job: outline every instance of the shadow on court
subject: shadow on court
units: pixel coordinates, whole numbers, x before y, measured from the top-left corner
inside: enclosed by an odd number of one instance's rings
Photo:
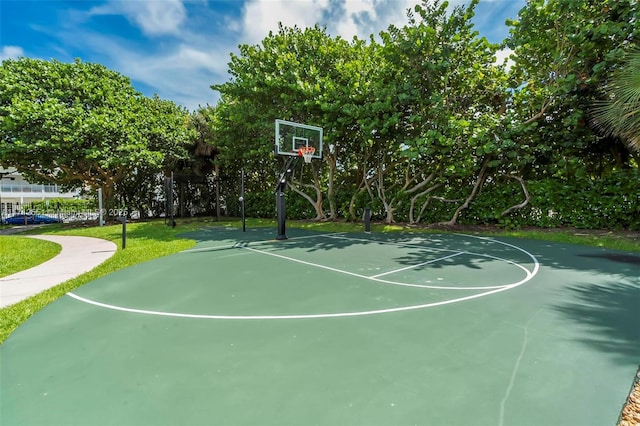
[[[452,240],[460,240],[458,250],[481,253],[485,255],[474,258],[462,257],[455,259],[444,259],[429,265],[430,268],[442,268],[448,265],[463,265],[471,269],[482,269],[482,263],[492,262],[492,257],[505,258],[515,262],[530,262],[531,260],[526,254],[519,252],[511,247],[494,243],[490,240],[477,239],[472,241],[462,236],[449,235],[444,239],[438,234],[423,234],[397,233],[370,235],[359,233],[345,233],[329,234],[324,237],[318,237],[318,234],[308,230],[293,228],[287,232],[290,239],[276,242],[284,246],[288,243],[311,253],[323,251],[346,249],[350,247],[363,246],[362,256],[366,256],[366,245],[375,243],[406,248],[406,252],[393,258],[398,265],[417,265],[421,263],[435,252],[444,252],[451,251],[448,246]],[[275,235],[272,228],[255,228],[239,234],[237,228],[212,228],[207,231],[183,234],[187,238],[194,239],[200,243],[199,250],[227,248],[232,248],[253,243],[275,243]],[[423,268],[419,265],[417,269]]]
[[[640,265],[640,256],[634,255],[615,254],[607,253],[601,254],[587,254],[582,256],[589,258],[597,258],[610,260],[616,262],[623,263],[627,263],[633,265]]]
[[[275,229],[212,228],[184,235],[198,242],[194,249],[125,269],[95,280],[43,309],[12,334],[0,348],[2,362],[0,424],[237,425],[486,425],[588,425],[615,424],[640,360],[640,337],[636,312],[640,295],[640,272],[632,254],[529,240],[434,234],[375,234],[353,233],[321,234],[309,230],[289,229],[287,241],[275,241]]]
[[[640,286],[635,286],[614,281],[606,281],[598,284],[586,283],[569,287],[567,291],[571,293],[570,301],[555,306],[556,309],[569,319],[579,324],[583,324],[591,330],[591,335],[587,338],[578,339],[584,344],[606,353],[611,354],[621,362],[628,362],[636,357],[636,363],[640,361],[638,354],[640,338],[640,322],[639,317],[640,297]]]

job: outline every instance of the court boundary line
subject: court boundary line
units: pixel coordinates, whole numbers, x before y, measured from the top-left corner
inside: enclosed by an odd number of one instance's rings
[[[390,313],[403,312],[440,306],[476,299],[505,291],[519,286],[529,281],[536,276],[540,268],[540,264],[535,256],[527,251],[517,246],[490,238],[471,236],[464,236],[467,237],[483,239],[511,247],[526,254],[532,259],[534,266],[531,272],[517,263],[511,262],[523,268],[527,273],[525,278],[515,283],[495,288],[489,291],[444,301],[382,309],[362,311],[334,313],[306,314],[278,315],[222,315],[192,314],[147,310],[123,307],[95,301],[79,296],[71,292],[67,293],[68,296],[80,302],[112,310],[130,313],[179,318],[226,320],[258,320],[319,319],[334,318],[355,317]],[[256,250],[248,247],[244,249]],[[361,276],[368,279],[366,276]]]
[[[400,307],[375,310],[350,312],[332,313],[308,314],[278,315],[222,315],[192,314],[157,311],[129,308],[97,302],[77,295],[71,292],[67,293],[67,295],[81,302],[113,310],[139,314],[172,317],[198,319],[237,320],[261,320],[316,319],[365,316],[372,315],[408,311],[440,306],[457,303],[482,297],[501,292],[525,283],[531,278],[518,283],[483,293],[476,294],[459,298],[425,304],[405,306]]]

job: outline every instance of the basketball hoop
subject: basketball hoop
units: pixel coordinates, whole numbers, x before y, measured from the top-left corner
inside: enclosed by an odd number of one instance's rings
[[[298,149],[298,151],[299,155],[303,157],[306,164],[307,163],[311,163],[312,158],[316,150],[315,147],[311,146],[303,146]]]

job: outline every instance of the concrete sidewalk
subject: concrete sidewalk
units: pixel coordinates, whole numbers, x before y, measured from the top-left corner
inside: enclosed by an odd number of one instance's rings
[[[55,257],[35,267],[0,279],[0,308],[16,303],[91,270],[115,254],[117,247],[113,242],[96,238],[72,236],[44,235],[39,235],[30,237],[54,242],[62,246],[61,252]]]

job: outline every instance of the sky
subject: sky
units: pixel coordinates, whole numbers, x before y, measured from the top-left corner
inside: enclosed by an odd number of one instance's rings
[[[329,34],[350,40],[355,36],[365,40],[392,25],[401,26],[407,23],[406,11],[420,0],[101,0],[0,0],[0,60],[23,57],[70,62],[77,58],[85,62],[99,63],[130,78],[134,87],[147,96],[157,94],[160,98],[170,100],[193,111],[199,106],[216,105],[220,95],[209,86],[229,81],[228,64],[231,53],[237,53],[240,44],[258,44],[272,31],[277,32],[279,22],[288,27],[296,26],[303,28],[319,24],[326,27]],[[500,42],[509,34],[505,19],[517,19],[518,11],[526,5],[526,0],[480,0],[473,21],[478,32],[492,42]],[[463,4],[469,0],[449,0],[451,6]]]

